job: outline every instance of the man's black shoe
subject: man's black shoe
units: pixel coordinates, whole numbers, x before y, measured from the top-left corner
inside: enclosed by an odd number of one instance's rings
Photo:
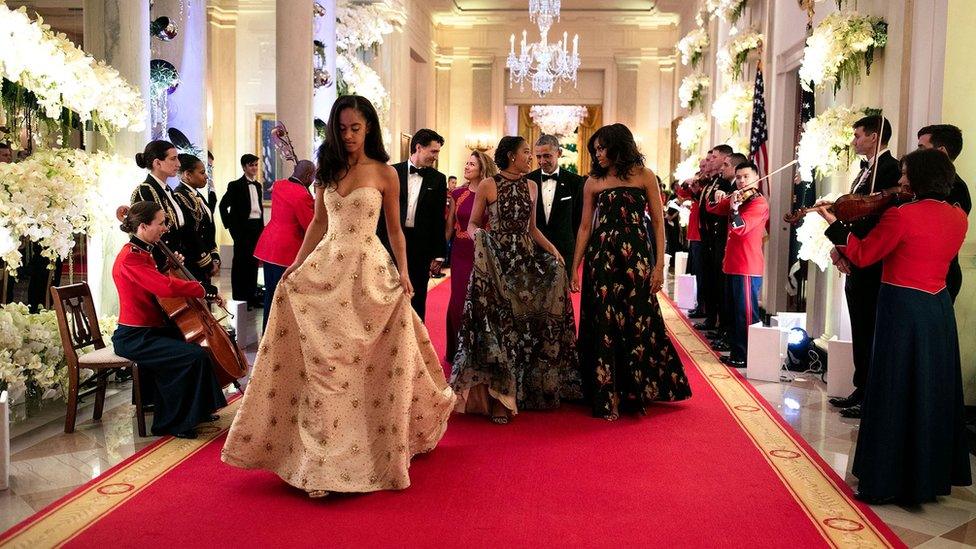
[[[697,330],[702,331],[709,331],[717,329],[714,324],[706,322],[701,322],[700,323],[696,323],[692,326]]]
[[[833,406],[839,408],[848,408],[861,403],[861,398],[859,392],[856,390],[847,397],[837,397],[828,399],[828,403]]]
[[[861,404],[857,404],[850,407],[844,409],[840,411],[840,415],[845,418],[850,418],[857,419],[861,418],[862,413],[862,409]]]
[[[729,344],[723,340],[716,340],[711,342],[712,349],[717,352],[723,352],[730,351],[731,348]]]
[[[197,439],[197,433],[194,429],[190,429],[191,430],[176,433],[172,436],[183,439]]]
[[[701,310],[696,308],[697,309],[693,309],[689,310],[687,314],[689,318],[699,318],[704,316],[704,311]]]
[[[870,505],[883,505],[895,502],[895,496],[887,496],[883,497],[871,496],[863,494],[859,491],[855,491],[854,495],[855,499],[861,501]]]

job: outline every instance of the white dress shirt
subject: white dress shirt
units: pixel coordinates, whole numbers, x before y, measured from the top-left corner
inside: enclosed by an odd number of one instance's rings
[[[559,168],[557,167],[556,171],[550,175],[540,170],[542,183],[542,188],[541,188],[544,211],[546,222],[548,223],[550,216],[559,175]],[[546,180],[547,177],[552,177],[556,180]]]
[[[185,223],[182,211],[180,207],[176,201],[171,189],[166,182],[162,181],[153,174],[150,173],[154,180],[164,189],[164,193],[175,211],[177,219],[172,221],[176,222],[176,227],[182,227]]]
[[[863,169],[862,170],[851,190],[852,194],[859,187],[865,183],[870,184],[870,178],[873,168],[876,163],[878,158],[885,153],[889,152],[890,148],[884,148],[874,158],[870,159],[868,167]]]
[[[248,219],[261,219],[261,204],[257,189],[255,184],[256,182],[248,180],[248,187],[250,195],[250,203],[251,207]]]
[[[411,167],[414,167],[412,163],[408,161],[407,166],[408,171],[407,178],[407,210],[405,222],[405,227],[412,228],[415,226],[415,217],[419,196],[423,181],[423,177],[418,173],[411,174],[409,171]]]

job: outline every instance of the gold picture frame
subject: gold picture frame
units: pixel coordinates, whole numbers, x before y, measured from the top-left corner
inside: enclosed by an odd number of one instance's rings
[[[409,157],[411,152],[410,149],[410,143],[412,139],[412,134],[404,133],[400,133],[400,161],[406,161]]]
[[[270,204],[271,194],[271,187],[277,178],[277,155],[271,133],[277,122],[275,113],[255,113],[255,153],[258,158],[259,167],[258,180],[262,182],[263,200],[266,206]]]

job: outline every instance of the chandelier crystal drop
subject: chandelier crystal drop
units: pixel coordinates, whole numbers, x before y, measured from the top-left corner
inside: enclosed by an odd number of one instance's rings
[[[572,82],[576,88],[580,58],[578,52],[578,35],[573,36],[572,51],[569,50],[568,34],[564,31],[562,39],[554,44],[549,43],[548,34],[553,21],[559,19],[560,0],[529,0],[530,21],[537,22],[541,37],[539,42],[527,43],[527,31],[523,30],[518,56],[515,49],[515,33],[510,36],[510,52],[506,61],[506,66],[509,70],[510,87],[516,83],[520,84],[520,90],[524,90],[525,81],[529,80],[532,90],[542,97],[550,93],[558,84],[560,92],[563,82]]]

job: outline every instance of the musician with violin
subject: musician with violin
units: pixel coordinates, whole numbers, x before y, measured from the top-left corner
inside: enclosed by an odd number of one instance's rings
[[[952,487],[972,484],[966,436],[959,345],[952,301],[946,286],[946,269],[963,244],[968,227],[967,216],[958,205],[946,202],[954,181],[955,170],[948,156],[936,150],[917,150],[902,158],[900,184],[915,195],[915,199],[904,204],[892,199],[869,234],[859,237],[852,224],[844,221],[843,210],[836,204],[817,209],[830,224],[825,234],[857,269],[883,263],[880,289],[877,298],[877,323],[866,384],[860,387],[864,395],[853,473],[859,480],[857,497],[867,502],[914,504],[934,500],[936,496],[949,494]]]
[[[168,276],[157,269],[153,254],[158,245],[168,250],[160,241],[168,228],[166,215],[158,202],[138,201],[124,215],[120,228],[131,235],[131,240],[122,247],[113,266],[112,275],[119,293],[120,307],[118,327],[112,337],[115,353],[138,364],[141,375],[148,376],[153,392],[154,413],[152,431],[153,435],[172,435],[182,438],[196,438],[196,425],[218,419],[213,413],[227,404],[216,377],[210,355],[202,346],[185,342],[180,332],[169,325],[169,320],[157,300],[161,298],[204,298],[221,303],[216,287],[210,284]],[[166,255],[181,261],[183,257],[170,253]]]
[[[730,356],[721,358],[724,363],[737,368],[744,367],[747,354],[748,326],[759,321],[759,298],[764,270],[763,240],[769,215],[769,204],[758,188],[760,170],[753,162],[748,161],[739,164],[735,171],[736,190],[709,209],[714,213],[728,216],[728,236],[722,268],[725,275],[726,291],[732,310],[732,331]]]
[[[854,372],[853,378],[854,392],[846,398],[833,398],[829,400],[831,405],[842,409],[841,416],[853,418],[860,417],[860,404],[863,397],[863,389],[868,373],[872,343],[875,332],[877,297],[881,284],[882,267],[880,262],[860,266],[854,265],[840,252],[836,249],[831,252],[831,259],[841,272],[847,274],[845,293],[850,316]],[[898,186],[900,171],[898,162],[887,147],[892,131],[889,121],[881,115],[871,115],[859,119],[854,125],[853,147],[858,155],[868,159],[861,162],[861,169],[851,188],[851,194],[864,196]],[[850,231],[859,238],[865,238],[878,222],[877,216],[871,216],[852,222]]]

